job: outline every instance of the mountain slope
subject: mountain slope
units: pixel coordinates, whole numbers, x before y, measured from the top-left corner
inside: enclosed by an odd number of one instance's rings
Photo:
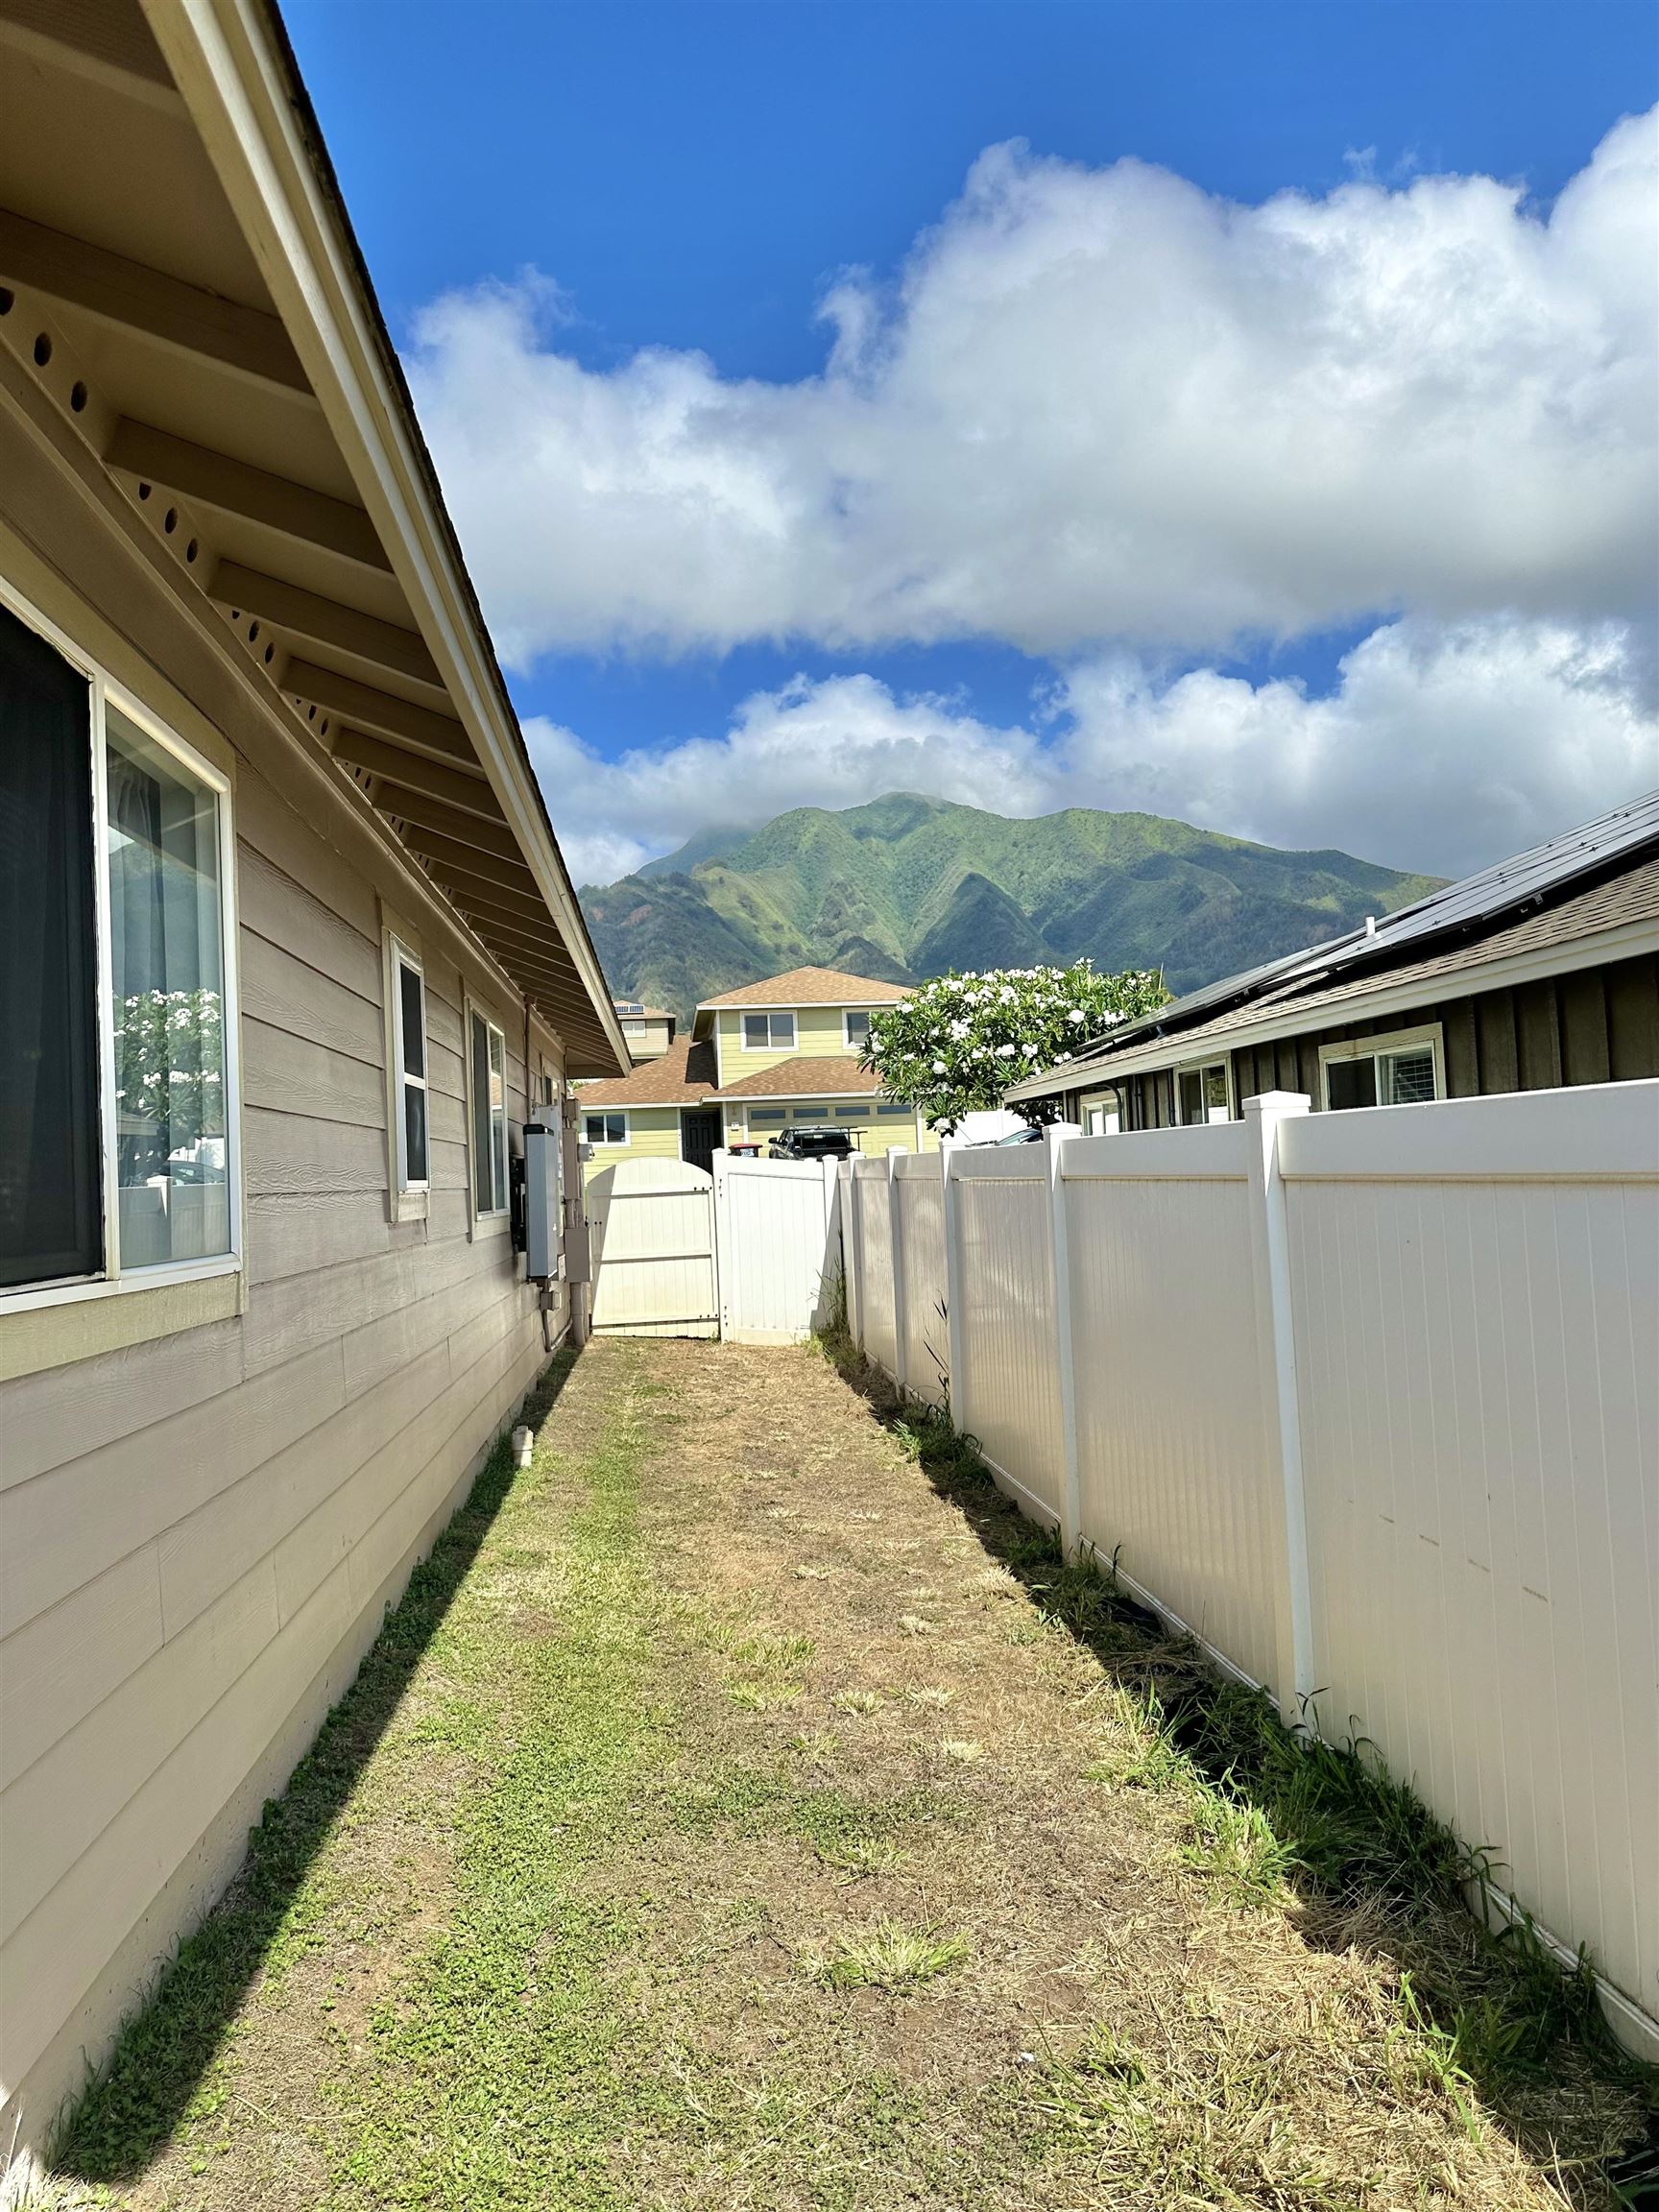
[[[1035,819],[1013,819],[898,792],[850,810],[794,809],[750,833],[710,831],[622,881],[580,894],[600,955],[615,991],[688,1014],[698,999],[795,965],[823,965],[903,982],[947,970],[1093,958],[1098,968],[1161,967],[1175,993],[1324,939],[1424,895],[1438,879],[1400,873],[1333,851],[1295,853],[1256,845],[1154,816],[1075,808]]]

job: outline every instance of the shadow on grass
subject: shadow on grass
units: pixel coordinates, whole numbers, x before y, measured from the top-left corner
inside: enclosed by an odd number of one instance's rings
[[[1489,1854],[1469,1851],[1408,1787],[1390,1778],[1367,1744],[1337,1745],[1285,1727],[1266,1695],[1222,1674],[1192,1639],[1172,1636],[1158,1616],[1122,1590],[1109,1563],[1063,1559],[1058,1538],[1035,1525],[998,1488],[973,1439],[955,1432],[947,1415],[905,1400],[840,1330],[820,1340],[827,1355],[971,1527],[986,1552],[1017,1577],[1049,1619],[1089,1649],[1150,1732],[1149,1773],[1185,1774],[1214,1798],[1260,1815],[1262,1896],[1287,1880],[1299,1898],[1298,1928],[1307,1940],[1342,1953],[1357,1945],[1395,1973],[1406,2019],[1418,2030],[1454,2103],[1470,2088],[1574,2202],[1659,2212],[1659,2073],[1626,2055],[1608,2030],[1586,1956],[1565,1970],[1528,1920],[1493,1930],[1468,1910],[1470,1895],[1483,1895],[1495,1870]]]
[[[316,1741],[250,1835],[247,1858],[228,1891],[162,1970],[145,2003],[125,2022],[110,2056],[63,2117],[52,2144],[52,2167],[60,2176],[89,2182],[118,2183],[138,2178],[185,2117],[247,1989],[259,1971],[311,1866],[350,1799],[422,1655],[445,1617],[515,1480],[510,1436],[502,1433],[464,1503],[413,1575],[349,1688],[325,1720]],[[576,1353],[561,1350],[526,1399],[518,1419],[538,1430],[575,1364]]]

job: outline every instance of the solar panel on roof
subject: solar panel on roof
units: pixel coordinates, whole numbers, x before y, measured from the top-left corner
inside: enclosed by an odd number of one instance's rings
[[[1361,957],[1387,956],[1407,944],[1501,913],[1562,885],[1659,836],[1659,792],[1656,788],[1571,830],[1451,884],[1366,926],[1194,991],[1153,1013],[1089,1041],[1085,1054],[1117,1050],[1131,1037],[1173,1023],[1183,1025],[1205,1009],[1260,994],[1272,982],[1283,986],[1339,972]]]

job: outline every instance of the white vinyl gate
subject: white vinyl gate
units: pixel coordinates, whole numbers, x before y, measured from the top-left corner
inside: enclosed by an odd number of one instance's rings
[[[621,1163],[593,1176],[586,1190],[593,1255],[595,1334],[714,1337],[753,1344],[785,1344],[802,1340],[828,1317],[832,1277],[841,1267],[835,1163],[734,1159],[717,1149],[712,1175],[682,1162],[647,1159]]]
[[[591,1237],[593,1278],[592,1326],[595,1333],[709,1337],[719,1334],[719,1308],[714,1243],[714,1184],[709,1172],[678,1161],[644,1159],[621,1163],[593,1176],[585,1193]]]
[[[721,1335],[728,1340],[756,1344],[779,1344],[801,1341],[828,1318],[831,1278],[841,1272],[835,1162],[735,1159],[720,1150],[713,1157]]]

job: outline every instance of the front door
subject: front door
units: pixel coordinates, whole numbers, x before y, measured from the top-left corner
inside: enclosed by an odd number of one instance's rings
[[[722,1136],[722,1117],[717,1110],[684,1110],[681,1117],[681,1149],[684,1162],[711,1173],[713,1150],[720,1144]]]

